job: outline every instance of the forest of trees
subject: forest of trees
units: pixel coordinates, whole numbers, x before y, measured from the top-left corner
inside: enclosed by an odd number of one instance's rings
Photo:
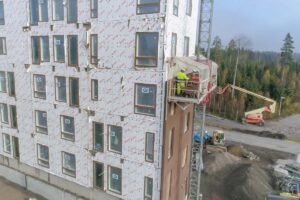
[[[279,103],[281,98],[283,99],[282,104],[282,110],[281,114],[286,116],[295,113],[300,113],[300,63],[295,59],[294,54],[293,37],[289,34],[287,34],[281,49],[281,53],[269,52],[263,52],[253,51],[248,48],[250,41],[245,36],[231,41],[224,47],[221,40],[218,36],[214,39],[211,51],[211,59],[215,61],[219,66],[218,77],[218,86],[225,87],[228,83],[233,85],[236,68],[236,85],[259,94],[269,97],[275,100]],[[212,94],[209,108],[212,113],[231,119],[240,119],[244,116],[244,112],[262,107],[267,103],[255,97],[236,91],[235,92],[233,98],[229,90],[222,95]],[[275,115],[265,115],[268,117],[278,117],[278,107]]]

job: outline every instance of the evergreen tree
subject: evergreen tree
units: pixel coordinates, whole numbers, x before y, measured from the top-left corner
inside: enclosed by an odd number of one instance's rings
[[[213,60],[219,64],[220,64],[222,57],[222,42],[220,37],[218,36],[217,35],[214,39],[213,44],[211,51],[211,56],[212,60]]]
[[[282,66],[290,66],[293,62],[293,51],[294,47],[293,44],[294,42],[292,37],[289,32],[284,39],[284,44],[282,48],[281,49],[281,57],[280,62]]]

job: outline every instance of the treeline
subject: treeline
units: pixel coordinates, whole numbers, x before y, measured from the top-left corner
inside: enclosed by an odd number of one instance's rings
[[[290,34],[287,34],[282,48],[281,53],[252,51],[247,48],[247,41],[243,38],[232,40],[224,47],[221,40],[218,36],[214,40],[211,52],[211,59],[219,64],[218,79],[218,86],[223,87],[234,82],[234,77],[236,77],[236,85],[251,91],[271,98],[275,100],[279,103],[282,99],[282,115],[288,115],[296,113],[300,113],[300,63],[295,62],[293,51],[293,40]],[[215,93],[212,94],[209,108],[212,113],[231,119],[240,119],[244,116],[244,112],[262,107],[267,104],[262,100],[238,91],[234,91],[234,96],[232,96],[231,90],[227,90],[222,96]],[[264,115],[267,117],[274,117],[278,116],[278,105],[276,115]]]

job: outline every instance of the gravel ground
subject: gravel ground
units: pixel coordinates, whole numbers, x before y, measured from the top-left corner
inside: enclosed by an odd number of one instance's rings
[[[33,198],[36,200],[46,200],[46,199],[40,196],[30,192],[19,186],[15,184],[10,182],[4,178],[0,177],[0,199],[3,200],[29,200],[29,198]]]

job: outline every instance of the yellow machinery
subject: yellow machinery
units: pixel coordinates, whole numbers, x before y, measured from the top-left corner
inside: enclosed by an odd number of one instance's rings
[[[231,88],[239,91],[256,97],[264,100],[269,103],[271,104],[258,109],[256,109],[251,111],[245,112],[245,116],[242,120],[247,123],[259,125],[261,126],[265,124],[264,123],[263,112],[275,113],[276,109],[276,101],[272,99],[266,97],[255,93],[245,89],[229,84],[222,90],[222,89],[217,92],[217,94],[221,95],[222,94],[229,88]]]

